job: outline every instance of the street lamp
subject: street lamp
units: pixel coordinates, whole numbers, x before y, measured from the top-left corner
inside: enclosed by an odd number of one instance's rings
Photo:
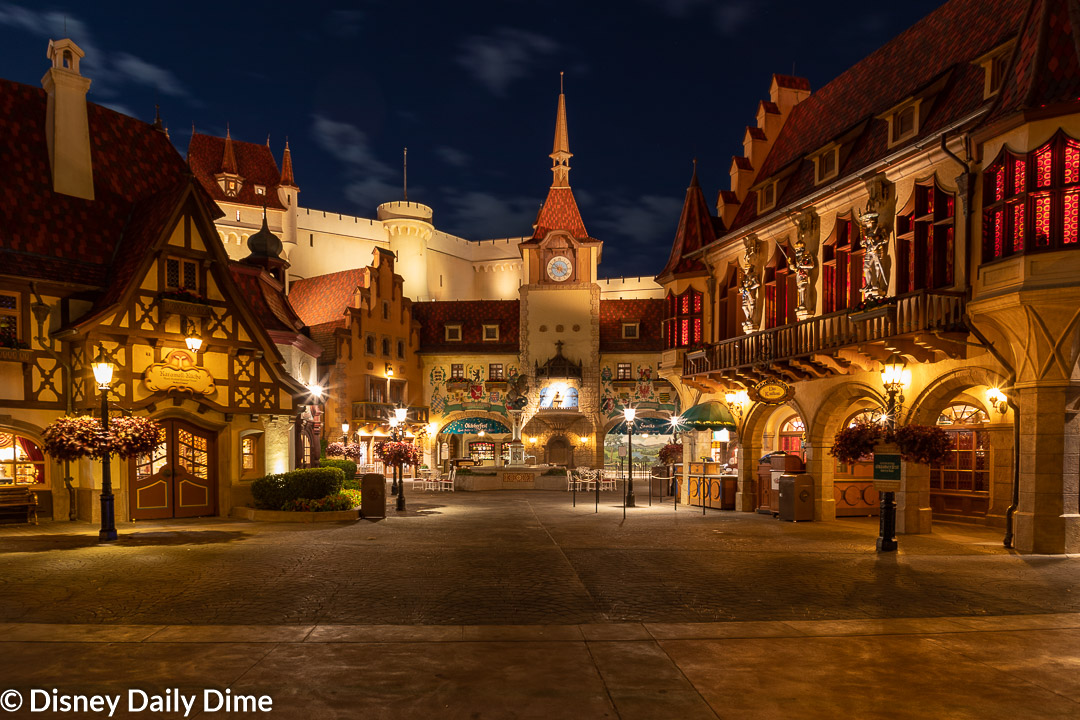
[[[348,434],[350,426],[348,422],[342,422],[341,427],[343,435],[343,445],[348,445]]]
[[[395,442],[404,441],[405,435],[404,429],[408,411],[408,407],[396,407],[389,419],[391,441]],[[392,482],[392,494],[394,494],[394,486],[397,490],[396,510],[402,512],[406,510],[406,504],[404,492],[404,486],[401,465],[393,465],[394,478]]]
[[[903,390],[910,382],[910,371],[906,370],[906,363],[900,354],[894,352],[883,365],[881,370],[882,382],[886,395],[883,420],[890,431],[895,429],[898,412],[904,401]],[[876,549],[880,552],[888,552],[897,550],[897,542],[895,537],[896,521],[896,511],[895,492],[887,491],[880,494],[880,526]]]
[[[633,467],[632,444],[633,425],[636,415],[636,408],[626,407],[623,412],[626,425],[628,442],[628,474],[626,498],[624,504],[625,507],[635,507],[635,497],[633,487]]]
[[[117,532],[114,520],[114,498],[111,482],[111,454],[107,448],[102,458],[102,487],[100,496],[101,512],[101,527],[99,533],[99,541],[112,541],[117,539]],[[92,369],[101,397],[101,424],[103,437],[107,442],[108,436],[108,393],[114,373],[113,365],[105,359],[103,346],[99,345],[97,358],[92,364]]]

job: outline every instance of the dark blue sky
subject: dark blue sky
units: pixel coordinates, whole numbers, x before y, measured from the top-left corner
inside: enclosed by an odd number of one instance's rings
[[[303,206],[372,217],[377,203],[401,198],[401,148],[409,147],[409,198],[432,205],[438,228],[472,239],[526,234],[547,191],[559,72],[565,69],[573,184],[589,233],[606,242],[602,276],[656,274],[666,259],[695,155],[707,197],[727,187],[731,155],[741,154],[744,126],[753,123],[758,100],[766,98],[772,72],[807,76],[815,90],[940,4],[932,0],[899,3],[690,0],[419,2],[388,0],[346,3],[302,2],[8,2],[0,0],[0,76],[37,86],[46,69],[46,39],[62,35],[66,15],[68,34],[88,52],[83,73],[94,79],[90,99],[150,121],[155,100],[178,148],[185,152],[193,121],[198,131],[223,134],[227,121],[237,139],[271,143],[277,158],[288,135]]]

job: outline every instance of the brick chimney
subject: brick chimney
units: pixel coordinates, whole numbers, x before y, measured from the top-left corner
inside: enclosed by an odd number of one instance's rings
[[[80,74],[78,65],[85,54],[70,38],[49,42],[47,56],[53,64],[41,80],[47,95],[46,134],[54,191],[60,193],[89,200],[94,200],[94,190],[86,98],[91,81]]]

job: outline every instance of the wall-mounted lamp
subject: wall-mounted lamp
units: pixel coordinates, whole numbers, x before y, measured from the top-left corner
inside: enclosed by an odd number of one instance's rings
[[[385,363],[385,375],[389,378],[394,376],[394,371],[392,365],[389,363]]]
[[[201,348],[202,344],[202,340],[197,331],[196,324],[189,319],[186,322],[187,328],[185,334],[185,343],[189,351],[196,354]]]
[[[1008,411],[1008,403],[1006,395],[998,387],[993,387],[987,393],[987,400],[996,411],[1003,415]]]
[[[737,421],[741,421],[746,408],[750,404],[749,394],[744,390],[734,392],[729,392],[725,394],[725,401]]]

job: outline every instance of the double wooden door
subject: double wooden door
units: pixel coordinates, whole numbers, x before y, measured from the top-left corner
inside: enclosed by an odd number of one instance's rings
[[[152,453],[138,457],[134,463],[130,497],[132,518],[137,520],[207,516],[215,514],[217,492],[215,443],[214,434],[180,420],[161,421],[161,442]]]

